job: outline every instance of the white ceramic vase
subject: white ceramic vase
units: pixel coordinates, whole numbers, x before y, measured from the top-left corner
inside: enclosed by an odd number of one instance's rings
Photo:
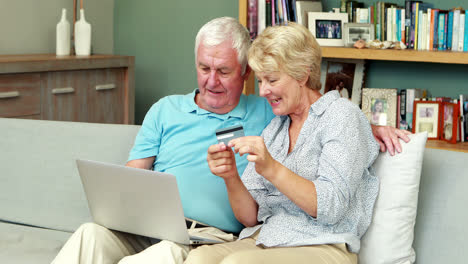
[[[88,56],[90,55],[91,45],[91,26],[85,19],[84,10],[80,8],[80,18],[75,24],[75,49],[76,55],[81,56]]]
[[[64,7],[62,10],[62,14],[61,19],[57,25],[56,28],[56,55],[59,56],[65,56],[70,55],[70,23],[67,21],[66,16],[66,10]]]

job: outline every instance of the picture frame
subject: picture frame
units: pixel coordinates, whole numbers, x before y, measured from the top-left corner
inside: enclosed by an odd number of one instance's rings
[[[442,102],[442,106],[443,110],[441,113],[441,124],[440,139],[448,142],[454,144],[457,142],[457,138],[459,119],[459,108],[458,104],[454,103],[446,102]]]
[[[436,140],[440,138],[441,124],[440,120],[441,116],[442,108],[442,103],[437,101],[421,101],[417,100],[419,101],[414,101],[413,112],[413,124],[412,133],[418,133],[427,131],[428,135],[428,139],[432,140]]]
[[[344,46],[343,29],[344,23],[348,22],[348,13],[339,13],[317,12],[308,12],[308,27],[311,32],[321,46]]]
[[[375,33],[374,26],[373,24],[359,23],[345,23],[343,27],[343,32],[344,46],[351,47],[353,46],[355,42],[361,39],[367,42],[375,39]]]
[[[343,98],[347,96],[354,103],[359,106],[361,102],[361,90],[364,82],[365,70],[365,60],[337,59],[329,59],[323,59],[321,63],[321,93],[324,94],[332,90],[341,89],[340,94]],[[344,85],[340,85],[342,81]]]
[[[362,88],[362,110],[367,117],[369,121],[372,125],[378,125],[396,127],[397,123],[397,89],[381,88]]]

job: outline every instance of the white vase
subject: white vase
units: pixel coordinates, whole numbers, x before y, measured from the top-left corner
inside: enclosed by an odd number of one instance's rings
[[[62,10],[62,15],[61,19],[57,25],[56,28],[56,55],[59,56],[65,56],[70,55],[70,23],[67,21],[66,16],[66,10],[64,7]]]
[[[80,9],[80,18],[75,24],[75,49],[76,55],[81,56],[88,56],[90,55],[91,45],[91,25],[85,20],[84,11],[83,9]]]

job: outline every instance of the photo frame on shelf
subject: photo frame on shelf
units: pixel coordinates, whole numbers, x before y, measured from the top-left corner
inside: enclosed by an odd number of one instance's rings
[[[427,131],[428,135],[428,139],[439,139],[441,128],[441,122],[442,103],[437,101],[414,101],[413,120],[413,125],[412,132],[417,133]]]
[[[360,23],[345,23],[343,29],[344,46],[351,47],[353,46],[355,42],[361,39],[367,42],[367,41],[374,40],[375,36],[374,31],[374,25],[372,24]]]
[[[458,104],[454,103],[446,102],[442,102],[442,106],[443,110],[441,113],[441,128],[440,139],[448,142],[454,144],[457,142],[458,125],[459,115],[459,108]]]
[[[373,88],[362,88],[362,110],[367,117],[370,123],[374,125],[379,125],[396,127],[397,115],[397,89]]]
[[[364,60],[329,59],[323,59],[321,63],[321,86],[322,84],[321,93],[324,94],[333,90],[338,90],[341,96],[349,99],[354,103],[360,106],[361,100],[361,90],[363,85],[365,73],[365,67]]]
[[[317,12],[308,12],[308,27],[311,32],[321,46],[344,46],[343,29],[344,23],[348,22],[348,13],[339,13]]]

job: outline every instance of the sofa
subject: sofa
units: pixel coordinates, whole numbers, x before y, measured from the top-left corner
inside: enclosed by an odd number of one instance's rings
[[[75,163],[77,158],[94,160],[118,164],[124,164],[140,126],[17,119],[0,118],[0,263],[50,263],[66,241],[79,225],[92,220],[89,211]],[[468,221],[468,211],[465,204],[468,199],[463,193],[468,185],[468,153],[431,149],[425,149],[420,182],[418,203],[413,246],[416,253],[416,263],[464,263],[468,248],[463,240],[468,234],[465,225]],[[397,259],[391,263],[410,263]],[[391,245],[379,245],[385,248]]]

